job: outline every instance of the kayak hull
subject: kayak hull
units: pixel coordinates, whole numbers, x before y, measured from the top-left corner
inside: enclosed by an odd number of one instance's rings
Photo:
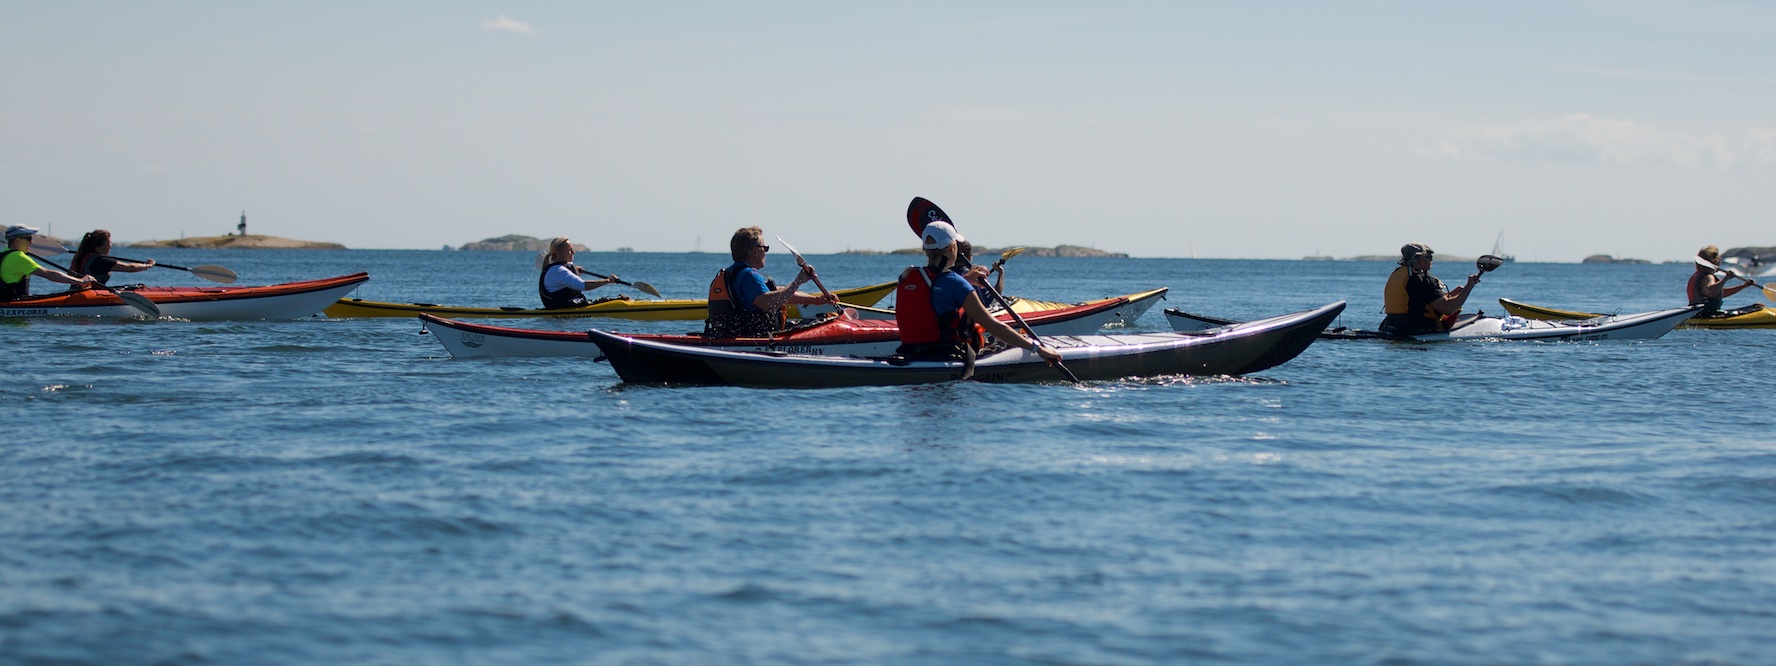
[[[423,313],[452,318],[564,318],[598,317],[656,321],[701,321],[707,317],[707,301],[698,299],[642,300],[620,297],[595,302],[582,307],[557,309],[507,307],[489,308],[453,306],[425,303],[400,303],[371,301],[360,299],[340,299],[325,309],[325,315],[334,318],[411,317]],[[868,306],[878,302],[894,291],[895,283],[891,282],[834,292],[844,303]],[[802,316],[795,306],[790,306],[790,318],[798,318]]]
[[[770,338],[706,338],[700,335],[637,335],[633,337],[677,344],[743,350],[792,352],[801,354],[870,356],[893,354],[899,345],[898,328],[893,321],[874,320],[834,319],[829,314],[825,320],[798,327]],[[421,325],[455,358],[496,357],[595,357],[603,354],[584,331],[556,331],[494,326],[420,314]],[[1121,298],[1108,300],[1029,316],[1026,321],[1041,335],[1082,335],[1094,332],[1125,304]]]
[[[1377,331],[1336,329],[1322,333],[1322,337],[1341,339],[1388,339],[1424,342],[1490,340],[1584,341],[1657,339],[1699,312],[1700,306],[1689,307],[1571,321],[1532,320],[1519,317],[1505,318],[1479,316],[1465,319],[1449,331],[1405,337],[1390,336]],[[1230,321],[1168,308],[1166,315],[1174,330],[1185,331],[1211,330]]]
[[[770,352],[737,351],[677,345],[593,330],[586,333],[603,351],[621,378],[628,383],[709,384],[767,387],[836,387],[926,384],[964,379],[965,365],[952,361],[911,361],[889,357],[818,356]],[[1297,357],[1346,306],[1342,301],[1316,309],[1222,328],[1209,333],[1164,333],[1044,337],[1042,342],[1060,352],[1067,368],[1082,380],[1109,380],[1136,377],[1183,375],[1241,375],[1268,369]],[[986,353],[976,362],[970,379],[992,383],[1063,382],[1063,374],[1030,351],[1010,348]]]
[[[1717,317],[1693,317],[1682,324],[1678,328],[1727,330],[1734,329],[1776,329],[1776,308],[1765,308],[1742,314]],[[1531,319],[1544,320],[1574,320],[1591,319],[1605,315],[1537,306],[1502,298],[1498,300],[1509,314]]]
[[[128,290],[155,303],[164,318],[204,321],[299,319],[314,315],[348,294],[370,278],[361,272],[333,278],[260,286],[178,287],[146,287]],[[33,317],[56,316],[139,318],[144,315],[117,296],[102,290],[82,290],[34,297],[0,304],[0,317]]]

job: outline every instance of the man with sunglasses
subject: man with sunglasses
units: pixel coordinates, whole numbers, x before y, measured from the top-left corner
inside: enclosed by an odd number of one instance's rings
[[[1384,293],[1384,319],[1378,328],[1383,333],[1400,337],[1446,331],[1453,324],[1472,289],[1480,280],[1479,273],[1471,274],[1465,285],[1446,291],[1443,283],[1429,273],[1434,257],[1432,249],[1422,243],[1411,243],[1402,247],[1399,265],[1388,278]]]
[[[708,337],[762,337],[783,329],[786,323],[786,305],[803,304],[837,303],[836,299],[797,292],[797,288],[815,277],[816,273],[811,263],[804,266],[788,286],[780,288],[762,273],[770,247],[762,242],[762,229],[755,226],[736,230],[730,241],[730,250],[734,263],[717,274],[710,284],[708,299],[708,313],[704,335]]]

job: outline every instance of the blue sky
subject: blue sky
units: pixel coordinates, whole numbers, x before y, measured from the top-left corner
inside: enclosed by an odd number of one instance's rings
[[[1594,252],[1667,261],[1691,256],[1698,247],[1776,244],[1776,5],[1721,2],[753,2],[8,3],[0,29],[0,223],[51,224],[59,236],[108,227],[123,241],[225,233],[245,208],[253,232],[372,248],[435,248],[507,233],[570,236],[597,249],[720,250],[735,227],[757,224],[811,252],[912,247],[901,216],[911,196],[931,197],[983,246],[1081,244],[1148,257],[1289,258],[1393,253],[1405,241],[1427,242],[1444,254],[1479,255],[1503,232],[1506,249],[1526,261],[1576,261]]]

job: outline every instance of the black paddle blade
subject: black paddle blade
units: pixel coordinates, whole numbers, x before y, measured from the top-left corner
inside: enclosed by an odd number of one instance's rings
[[[1482,273],[1489,272],[1498,268],[1505,262],[1502,258],[1492,255],[1483,255],[1476,260],[1476,266]]]
[[[916,235],[921,235],[925,227],[930,223],[936,221],[945,221],[954,224],[953,220],[940,208],[934,203],[921,197],[914,197],[911,202],[907,211],[907,222]]]

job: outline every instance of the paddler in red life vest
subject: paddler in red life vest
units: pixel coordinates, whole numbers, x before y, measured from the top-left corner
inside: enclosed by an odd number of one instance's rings
[[[73,276],[54,269],[41,266],[28,254],[32,240],[40,229],[24,225],[11,225],[4,233],[8,248],[0,255],[0,301],[12,301],[29,297],[29,278],[35,276],[56,282],[84,287],[92,285],[95,281],[91,276]]]
[[[1401,248],[1402,259],[1387,281],[1384,293],[1384,319],[1378,328],[1385,334],[1406,336],[1447,331],[1454,322],[1472,289],[1480,280],[1479,273],[1471,274],[1465,285],[1445,291],[1443,283],[1429,273],[1434,257],[1432,249],[1421,243],[1410,243]]]
[[[580,276],[578,267],[572,263],[576,252],[570,239],[566,237],[556,237],[550,241],[543,271],[538,278],[538,289],[544,309],[560,309],[584,306],[588,304],[582,292],[617,283],[619,277],[612,275],[602,280],[592,281],[585,280]]]
[[[710,284],[704,335],[708,337],[765,337],[786,327],[786,305],[837,304],[837,298],[801,293],[796,288],[816,278],[817,273],[811,263],[804,265],[795,278],[788,286],[780,288],[762,273],[770,247],[762,242],[762,229],[755,226],[738,229],[730,239],[730,250],[734,263],[717,273]]]
[[[949,270],[958,263],[958,242],[963,239],[949,223],[939,221],[928,224],[922,233],[922,245],[929,261],[925,267],[912,266],[903,272],[898,281],[895,310],[901,343],[897,353],[913,359],[972,359],[982,342],[979,334],[982,330],[1008,345],[1033,351],[1052,364],[1062,359],[1056,350],[1038,345],[989,314],[975,288],[986,283],[987,268],[978,266],[970,267],[962,274]]]
[[[1731,270],[1725,271],[1724,276],[1719,277],[1715,276],[1715,269],[1720,263],[1720,250],[1714,244],[1703,247],[1696,256],[1716,266],[1708,267],[1697,264],[1694,272],[1686,284],[1686,295],[1690,305],[1704,305],[1703,310],[1696,317],[1718,317],[1728,313],[1723,313],[1721,308],[1724,298],[1738,293],[1754,284],[1754,282],[1737,274]],[[1732,287],[1725,287],[1726,280],[1734,278],[1743,279],[1745,283]],[[1740,314],[1762,308],[1761,304],[1753,308],[1742,308],[1729,314]]]

